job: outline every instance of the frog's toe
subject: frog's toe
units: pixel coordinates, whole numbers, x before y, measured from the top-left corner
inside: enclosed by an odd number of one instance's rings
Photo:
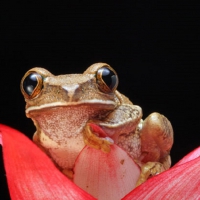
[[[149,162],[145,163],[144,165],[142,165],[141,169],[141,173],[136,185],[138,186],[144,182],[149,178],[158,174],[164,171],[165,170],[162,163],[156,162]]]
[[[85,127],[84,130],[83,134],[84,136],[84,141],[86,145],[93,147],[93,148],[102,150],[102,151],[107,153],[110,152],[110,145],[111,145],[115,142],[109,137],[108,137],[106,133],[97,125],[93,123],[88,122]]]

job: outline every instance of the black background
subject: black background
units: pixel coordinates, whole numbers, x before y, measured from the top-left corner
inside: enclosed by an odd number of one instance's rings
[[[26,118],[24,112],[25,103],[19,88],[19,84],[22,77],[27,70],[35,66],[45,67],[54,74],[81,73],[90,65],[96,62],[107,62],[117,71],[120,81],[118,90],[130,98],[133,103],[141,106],[145,117],[154,111],[164,114],[172,123],[174,130],[174,144],[171,154],[173,164],[199,145],[199,104],[200,100],[199,89],[199,67],[200,41],[199,36],[200,14],[200,5],[193,3],[196,1],[178,1],[174,2],[166,1],[124,1],[119,3],[87,1],[49,1],[45,4],[32,1],[21,2],[17,1],[10,2],[1,2],[1,48],[0,89],[0,123],[8,125],[21,131],[31,138],[35,130],[31,120]],[[3,168],[3,162],[1,157],[1,188],[0,199],[9,198],[6,183],[5,172]]]

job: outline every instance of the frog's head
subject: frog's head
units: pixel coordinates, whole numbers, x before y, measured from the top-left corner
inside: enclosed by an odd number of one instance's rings
[[[47,70],[43,68],[36,67],[29,70],[24,76],[21,81],[21,90],[26,102],[26,112],[28,113],[34,110],[38,110],[63,106],[74,106],[82,104],[93,105],[99,107],[102,109],[114,109],[118,103],[118,100],[115,94],[116,89],[118,84],[118,77],[114,69],[113,69],[108,65],[104,63],[99,63],[92,65],[82,74],[74,74],[60,75],[56,76],[51,73]]]

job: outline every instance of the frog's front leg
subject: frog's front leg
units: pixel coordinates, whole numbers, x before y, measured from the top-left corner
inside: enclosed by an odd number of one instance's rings
[[[143,122],[143,126],[140,133],[141,143],[141,154],[140,159],[141,163],[146,163],[141,166],[141,175],[138,181],[138,185],[145,181],[151,176],[155,175],[169,168],[171,164],[171,159],[169,154],[173,143],[173,130],[171,124],[166,117],[158,113],[153,113],[147,117]]]
[[[114,143],[118,144],[118,141],[119,135],[124,134],[128,134],[135,131],[140,120],[142,116],[142,111],[140,107],[135,105],[124,104],[119,106],[113,111],[109,113],[106,117],[100,120],[90,120],[86,125],[83,132],[85,144],[97,149],[100,149],[105,152],[109,152],[110,150],[110,146]]]

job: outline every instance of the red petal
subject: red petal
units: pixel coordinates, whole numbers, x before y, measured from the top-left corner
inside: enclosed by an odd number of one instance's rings
[[[95,149],[87,146],[82,150],[77,159],[75,164],[74,173],[75,171],[74,178],[74,182],[83,189],[97,198],[103,200],[107,199],[112,200],[117,200],[123,197],[135,188],[136,182],[139,177],[140,173],[140,169],[127,154],[124,150],[113,144],[109,153],[105,153],[100,150]]]
[[[89,124],[92,129],[94,133],[98,133],[99,137],[107,137],[107,135],[105,131],[99,126],[93,123],[91,123]]]
[[[66,200],[72,199],[87,200],[85,199],[95,200],[90,195],[78,187],[68,179],[58,170],[47,156],[33,143],[25,136],[16,130],[15,130],[4,125],[0,125],[0,142],[3,143],[3,149],[4,161],[8,185],[11,197],[14,200],[23,200],[32,199],[30,200],[47,199],[49,200],[54,199],[68,199]]]
[[[184,163],[194,159],[198,157],[200,157],[200,147],[197,148],[182,158],[179,162],[174,165],[175,166],[177,166]]]
[[[178,199],[176,200],[183,199],[199,199],[200,195],[200,157],[199,157],[180,165],[174,167],[150,179],[140,186],[138,187],[127,195],[123,200],[129,200],[136,199],[141,200],[148,199],[174,199],[172,200]]]

